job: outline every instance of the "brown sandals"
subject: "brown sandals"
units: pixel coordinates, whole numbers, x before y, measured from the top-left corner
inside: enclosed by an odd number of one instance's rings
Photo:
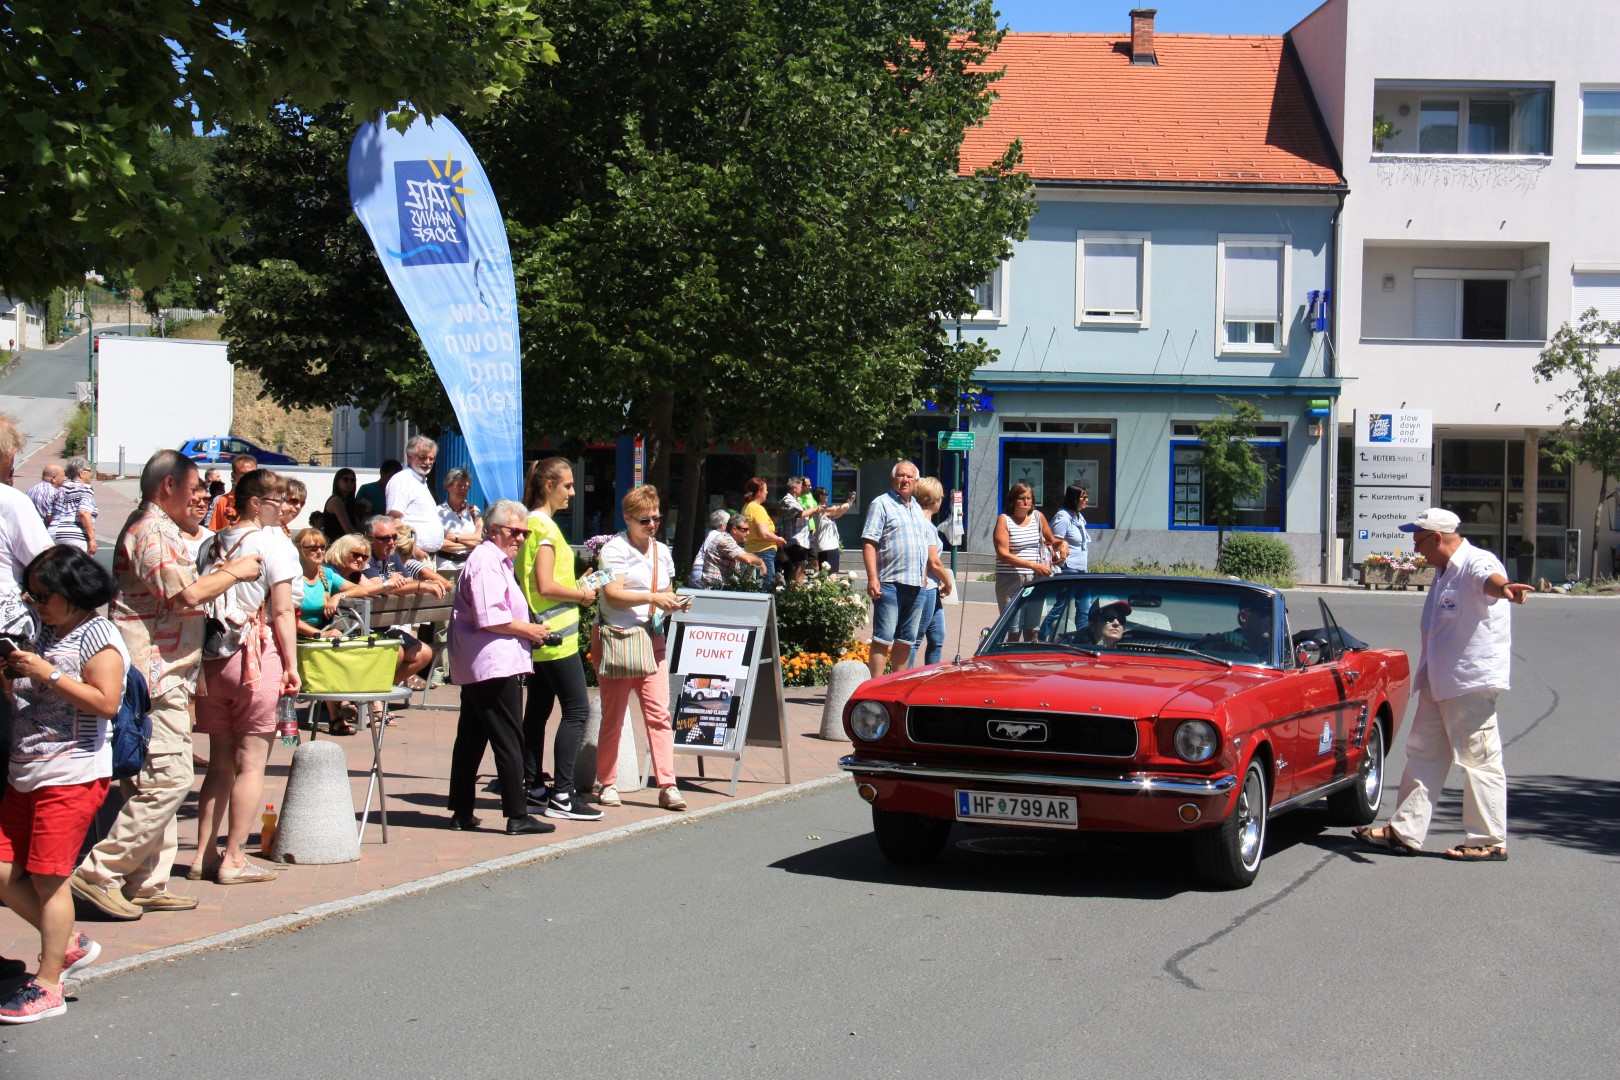
[[[1367,845],[1395,855],[1409,857],[1418,855],[1418,849],[1404,840],[1388,824],[1380,827],[1364,826],[1356,827],[1353,831],[1353,835]]]
[[[1455,861],[1472,862],[1485,862],[1506,861],[1508,857],[1505,847],[1500,845],[1490,846],[1464,844],[1443,852],[1444,857]]]

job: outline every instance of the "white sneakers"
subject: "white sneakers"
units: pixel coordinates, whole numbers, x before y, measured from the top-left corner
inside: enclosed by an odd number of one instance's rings
[[[661,808],[674,811],[687,811],[687,804],[675,786],[660,788],[659,799],[659,804]]]
[[[617,807],[622,806],[622,800],[616,787],[612,785],[605,785],[597,784],[594,789],[596,800],[600,806]]]

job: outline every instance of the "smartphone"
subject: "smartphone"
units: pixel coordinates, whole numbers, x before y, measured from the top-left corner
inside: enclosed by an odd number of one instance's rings
[[[0,636],[0,659],[6,658],[19,649],[18,643],[9,637]]]
[[[682,610],[688,610],[692,605],[694,598],[690,595],[678,597],[678,607]]]

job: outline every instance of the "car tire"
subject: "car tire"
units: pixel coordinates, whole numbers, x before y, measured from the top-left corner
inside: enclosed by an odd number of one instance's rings
[[[1208,884],[1223,889],[1246,888],[1258,877],[1267,831],[1268,803],[1268,786],[1263,765],[1258,759],[1251,759],[1244,773],[1243,783],[1230,815],[1218,826],[1191,834],[1193,860],[1199,877]]]
[[[941,853],[948,839],[952,822],[911,813],[888,811],[872,807],[873,831],[880,850],[888,861],[900,865],[919,865],[931,862]]]
[[[1328,795],[1327,806],[1333,824],[1343,826],[1358,826],[1372,824],[1381,808],[1384,778],[1385,750],[1383,728],[1376,718],[1369,727],[1364,756],[1354,784]]]

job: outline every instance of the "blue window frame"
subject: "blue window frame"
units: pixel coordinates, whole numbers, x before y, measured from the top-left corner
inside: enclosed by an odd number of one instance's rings
[[[1090,503],[1084,513],[1089,527],[1114,528],[1115,463],[1116,439],[1112,434],[1039,435],[1031,437],[1009,433],[1005,424],[999,445],[998,506],[1012,484],[1021,480],[1031,483],[1037,492],[1036,507],[1050,520],[1061,506],[1065,489],[1070,482],[1080,481],[1087,485]],[[1026,421],[1031,427],[1039,427],[1038,422]]]
[[[1171,461],[1169,478],[1169,528],[1173,530],[1214,530],[1218,527],[1209,521],[1200,466],[1201,446],[1196,440],[1172,440],[1171,445]],[[1254,439],[1250,443],[1267,466],[1269,474],[1265,490],[1248,505],[1239,507],[1236,522],[1228,528],[1253,531],[1284,531],[1286,527],[1286,443],[1280,440]]]

